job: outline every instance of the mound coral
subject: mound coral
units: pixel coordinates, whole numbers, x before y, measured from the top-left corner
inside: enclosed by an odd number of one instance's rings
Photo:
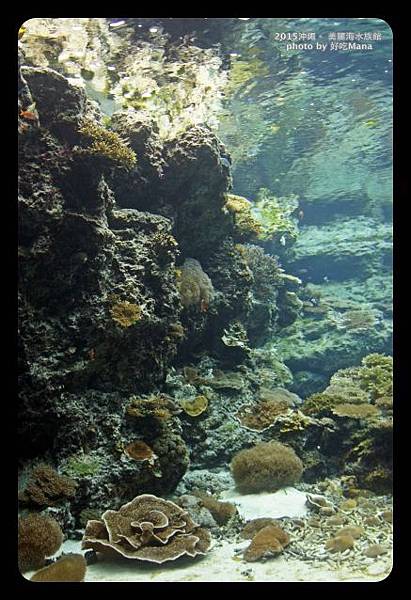
[[[100,520],[91,520],[87,524],[82,542],[82,549],[90,548],[96,551],[112,555],[119,555],[132,559],[157,563],[175,560],[184,555],[192,557],[206,553],[211,543],[211,538],[207,530],[200,528],[191,518],[187,512],[171,502],[150,494],[144,494],[135,498],[130,502],[122,506],[118,511],[110,510],[105,511]]]
[[[59,524],[52,518],[33,513],[27,516],[19,518],[18,527],[18,557],[19,567],[22,572],[42,568],[45,562],[45,558],[54,554],[60,547],[63,541],[63,534]]]
[[[87,565],[84,555],[78,554],[69,554],[62,557],[52,564],[44,568],[37,572],[31,577],[31,581],[42,582],[48,581],[51,582],[83,582],[86,573]]]
[[[195,259],[191,258],[187,258],[179,270],[179,275],[177,279],[177,286],[180,296],[182,305],[186,308],[193,306],[197,307],[197,310],[203,312],[207,311],[208,307],[214,296],[214,289],[210,278],[203,270],[200,263]]]
[[[272,525],[267,525],[257,532],[253,538],[249,546],[244,553],[244,559],[248,562],[253,562],[271,555],[276,555],[282,552],[285,546],[287,546],[290,540],[288,534],[278,526]]]
[[[40,507],[54,506],[67,499],[73,498],[75,494],[77,485],[73,480],[68,477],[59,474],[54,468],[49,465],[42,463],[33,468],[28,482],[24,490],[19,493],[19,501],[24,504],[33,505]]]
[[[252,493],[264,491],[272,492],[286,486],[292,485],[301,478],[303,470],[303,464],[292,448],[286,446],[278,442],[262,442],[249,449],[242,450],[235,455],[231,463],[231,470],[238,490],[243,493]]]

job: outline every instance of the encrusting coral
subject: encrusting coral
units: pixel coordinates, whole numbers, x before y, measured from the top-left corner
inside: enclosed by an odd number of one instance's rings
[[[37,572],[31,577],[31,581],[42,582],[83,582],[87,568],[87,564],[83,555],[79,554],[69,554],[62,557],[52,564],[43,568]]]
[[[199,491],[193,491],[193,495],[197,497],[201,500],[202,505],[209,510],[215,520],[219,525],[223,525],[227,523],[233,516],[237,514],[237,509],[235,505],[229,502],[223,502],[218,500],[213,496],[209,494]]]
[[[150,494],[143,494],[124,505],[117,511],[108,510],[103,513],[100,520],[92,520],[87,523],[82,543],[82,549],[90,549],[111,555],[119,555],[132,559],[157,563],[159,564],[176,559],[184,555],[192,557],[206,553],[211,543],[211,538],[208,531],[199,527],[191,518],[188,513],[172,502],[162,499]]]
[[[224,207],[225,211],[226,211],[233,215],[236,234],[239,240],[245,240],[258,237],[261,231],[261,224],[253,217],[252,210],[252,204],[247,199],[237,195],[231,194],[226,194],[226,201]]]
[[[262,442],[249,449],[242,450],[235,454],[231,462],[231,471],[235,481],[237,489],[242,493],[254,493],[264,491],[272,492],[284,487],[292,485],[301,478],[303,470],[303,463],[295,453],[293,449],[278,442]]]
[[[63,541],[63,534],[60,526],[55,519],[37,514],[33,513],[19,518],[18,527],[18,557],[19,567],[22,572],[42,568],[45,562],[45,558],[54,554],[60,547]]]
[[[236,413],[235,417],[238,419],[242,426],[253,431],[263,431],[269,428],[274,422],[278,416],[287,413],[289,409],[289,406],[287,402],[283,400],[278,401],[266,399],[261,401],[255,405],[248,405],[243,407]]]
[[[43,507],[54,506],[67,499],[73,498],[75,494],[77,485],[73,480],[68,477],[59,474],[54,468],[49,465],[42,463],[33,468],[28,482],[24,490],[19,493],[19,501],[24,504],[33,505]]]
[[[243,557],[248,562],[253,562],[271,555],[276,555],[282,552],[285,546],[289,544],[290,540],[289,535],[284,530],[277,526],[273,525],[267,525],[258,531],[253,538],[249,546],[245,551]]]

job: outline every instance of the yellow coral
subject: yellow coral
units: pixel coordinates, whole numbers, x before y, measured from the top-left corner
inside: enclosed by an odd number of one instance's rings
[[[91,140],[91,144],[85,148],[80,148],[78,151],[85,154],[101,156],[128,169],[133,168],[137,160],[135,152],[127,146],[126,142],[116,133],[112,131],[109,131],[88,119],[83,121],[79,129],[80,133]]]
[[[335,406],[332,410],[333,413],[338,416],[356,418],[360,419],[363,418],[368,418],[376,416],[380,414],[380,410],[376,406],[369,404],[355,404],[343,403]]]
[[[142,312],[140,307],[136,304],[131,303],[127,301],[120,301],[111,306],[110,311],[112,319],[122,327],[125,328],[129,327],[134,324],[141,319]]]
[[[226,194],[226,200],[224,206],[225,210],[232,214],[234,218],[234,223],[240,237],[258,237],[262,230],[262,226],[254,217],[251,212],[252,204],[244,197],[232,194]]]
[[[199,395],[191,399],[181,401],[181,405],[183,409],[189,416],[196,417],[206,411],[208,407],[208,401],[207,397],[203,395]]]

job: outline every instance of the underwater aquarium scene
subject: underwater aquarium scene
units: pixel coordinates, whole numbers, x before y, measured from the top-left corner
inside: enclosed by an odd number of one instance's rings
[[[378,582],[387,579],[393,567],[392,214],[393,32],[385,20],[373,18],[118,18],[30,18],[18,29],[18,390],[18,568],[21,582],[178,582]]]

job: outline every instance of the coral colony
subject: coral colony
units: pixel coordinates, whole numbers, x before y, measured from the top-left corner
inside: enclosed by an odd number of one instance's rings
[[[32,18],[21,26],[18,37],[19,265],[19,466],[18,565],[23,576],[34,581],[311,581],[374,580],[386,577],[391,567],[393,387],[391,275],[390,65],[390,32],[379,19],[176,19]],[[343,31],[352,48],[338,48]],[[315,43],[330,44],[316,53]]]

